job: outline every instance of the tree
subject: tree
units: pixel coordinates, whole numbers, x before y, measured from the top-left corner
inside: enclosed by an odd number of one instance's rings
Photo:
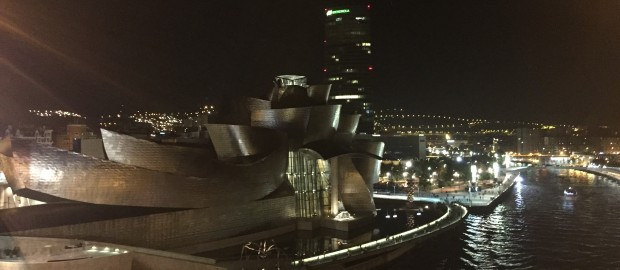
[[[419,179],[419,186],[425,189],[427,189],[431,184],[429,180],[430,178],[430,171],[427,169],[429,168],[431,164],[429,161],[425,160],[417,160],[413,162],[413,165],[411,169],[413,173],[413,175]]]

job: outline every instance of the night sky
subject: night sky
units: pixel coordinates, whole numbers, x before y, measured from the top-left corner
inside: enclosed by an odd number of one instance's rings
[[[250,1],[176,1],[0,0],[0,120],[10,121],[29,108],[61,108],[92,116],[117,112],[121,103],[129,108],[157,111],[193,111],[206,102],[242,95],[259,97],[271,89],[273,76],[281,74],[308,75],[310,83],[322,83],[324,1],[276,0]],[[372,7],[374,71],[376,75],[375,91],[380,95],[379,103],[406,107],[418,113],[498,119],[571,123],[619,124],[617,104],[620,99],[620,1],[402,1],[374,1]]]

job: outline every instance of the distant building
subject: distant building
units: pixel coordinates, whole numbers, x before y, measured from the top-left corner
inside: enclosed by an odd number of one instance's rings
[[[40,130],[35,131],[35,139],[38,144],[42,144],[50,146],[53,145],[53,130],[43,128],[43,130],[42,134],[38,131]]]
[[[324,71],[326,75],[326,82],[332,84],[330,103],[343,105],[342,112],[346,114],[361,114],[358,132],[363,133],[373,133],[373,124],[374,112],[372,104],[373,100],[371,87],[373,76],[371,32],[370,25],[370,15],[371,6],[368,1],[329,1],[325,11],[325,62]]]
[[[372,138],[385,143],[384,154],[385,158],[393,160],[404,159],[426,159],[427,145],[427,138],[423,135],[419,135],[388,135],[372,136]]]
[[[88,139],[96,137],[90,129],[89,127],[83,124],[68,124],[65,130],[58,132],[55,142],[54,146],[63,149],[73,151],[79,153],[81,152],[81,143],[82,139]]]
[[[31,126],[27,127],[17,128],[13,133],[13,128],[10,124],[5,131],[4,137],[12,137],[22,139],[35,141],[37,144],[41,144],[51,146],[53,145],[53,129],[49,129],[44,126],[38,127],[40,128],[35,128]]]

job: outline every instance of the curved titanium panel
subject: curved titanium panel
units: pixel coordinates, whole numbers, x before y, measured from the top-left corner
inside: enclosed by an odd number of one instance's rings
[[[356,154],[356,156],[372,158],[373,159],[382,159],[384,144],[383,142],[364,140],[357,140],[353,142],[353,145],[347,145],[338,140],[319,140],[304,145],[299,148],[304,149],[308,149],[318,154],[323,159],[330,159],[337,156],[352,154]]]
[[[209,170],[213,170],[213,164],[207,162],[211,159],[216,159],[216,155],[213,150],[205,147],[198,148],[169,145],[164,145],[103,129],[101,130],[104,146],[108,159],[123,164],[135,166],[152,170],[165,172],[188,176],[204,177],[208,174]]]
[[[272,101],[255,98],[247,97],[243,100],[244,107],[245,106],[249,112],[257,110],[262,110],[271,109],[271,102]]]
[[[319,105],[326,105],[328,101],[328,99],[332,84],[327,84],[329,85],[310,85],[307,89],[307,93],[309,98],[312,99],[314,104]]]
[[[292,146],[297,146],[301,145],[303,136],[305,134],[311,112],[311,108],[306,107],[304,108],[294,108],[280,109],[260,110],[252,111],[251,116],[251,126],[268,128],[283,131],[288,134],[289,142]]]
[[[357,128],[359,121],[361,115],[357,114],[345,114],[340,116],[339,123],[338,127],[337,132],[334,137],[334,141],[338,142],[338,143],[346,145],[350,145],[355,135],[355,132]]]
[[[355,151],[367,153],[380,159],[384,156],[383,155],[385,143],[380,141],[360,140],[354,140],[352,143],[352,147]]]
[[[11,141],[10,137],[6,137],[1,140],[0,141],[0,154],[7,156],[11,156],[12,154],[11,145]]]
[[[216,152],[219,159],[228,159],[243,156],[249,156],[269,153],[275,149],[282,142],[274,140],[276,131],[263,128],[236,125],[214,124],[207,124],[207,129],[214,146]]]
[[[284,143],[276,151],[254,163],[248,164],[235,164],[220,162],[207,178],[189,177],[145,169],[97,159],[82,155],[49,147],[28,143],[17,143],[13,141],[13,158],[2,157],[3,166],[10,167],[10,178],[7,174],[7,181],[16,187],[13,191],[19,195],[24,193],[33,194],[37,193],[20,191],[26,189],[65,199],[98,204],[177,208],[192,208],[211,207],[223,203],[236,203],[256,200],[266,196],[278,188],[285,179],[287,147]]]
[[[52,203],[29,206],[4,209],[0,209],[0,233],[4,233],[16,231],[20,231],[58,226],[64,226],[74,224],[139,216],[183,210],[182,209],[143,207],[100,205],[90,204],[68,201],[61,203]]]
[[[329,159],[338,156],[343,155],[350,154],[354,152],[351,147],[345,144],[342,144],[336,141],[328,140],[318,140],[320,141],[315,141],[304,145],[299,148],[302,149],[306,149],[311,150],[319,155],[321,159]]]
[[[315,106],[311,107],[311,112],[305,134],[304,135],[303,144],[324,139],[330,139],[335,133],[338,126],[340,113],[341,105],[325,105],[323,106]]]
[[[19,181],[17,180],[12,164],[12,152],[10,157],[3,154],[0,154],[0,170],[4,173],[6,180],[13,191],[23,188],[25,188],[23,184]]]
[[[220,205],[214,207],[161,212],[146,215],[121,217],[94,221],[49,227],[42,227],[19,231],[11,231],[10,236],[61,236],[68,239],[87,239],[91,241],[98,241],[166,250],[191,245],[225,239],[264,229],[289,225],[295,216],[295,200],[293,195],[275,198],[254,201]],[[186,269],[181,266],[174,269]],[[22,209],[27,215],[27,209]]]
[[[258,110],[252,112],[252,126],[264,127],[274,129],[281,130],[286,132],[293,148],[312,142],[331,138],[334,134],[338,125],[339,115],[341,105],[325,105],[323,106],[318,106],[298,108],[274,109],[270,110]]]
[[[368,156],[364,157],[357,157],[353,158],[353,162],[357,170],[360,174],[364,180],[367,186],[372,194],[374,190],[373,184],[377,183],[380,167],[380,159],[383,154],[385,144],[383,142],[366,140],[355,140],[352,145],[353,149],[358,151],[367,153],[375,157]]]
[[[359,114],[342,114],[344,115],[340,115],[339,123],[337,131],[339,133],[349,133],[354,134],[356,131],[361,115]]]
[[[351,155],[347,155],[335,157],[338,161],[335,163],[339,165],[335,168],[332,168],[332,173],[337,173],[336,177],[339,177],[339,189],[340,193],[339,195],[347,211],[360,214],[376,214],[376,210],[372,194],[368,188],[362,176],[357,170],[352,160],[356,153]]]
[[[308,95],[308,90],[304,87],[296,85],[289,85],[282,87],[276,89],[275,99],[272,99],[272,108],[276,109],[281,108],[285,108],[306,107],[312,105],[312,101]]]

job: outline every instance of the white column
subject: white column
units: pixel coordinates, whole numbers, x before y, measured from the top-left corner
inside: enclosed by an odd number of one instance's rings
[[[339,203],[339,179],[340,173],[338,169],[338,162],[339,156],[334,158],[330,159],[330,175],[329,177],[331,189],[330,196],[331,210],[331,214],[334,216],[338,214]]]

